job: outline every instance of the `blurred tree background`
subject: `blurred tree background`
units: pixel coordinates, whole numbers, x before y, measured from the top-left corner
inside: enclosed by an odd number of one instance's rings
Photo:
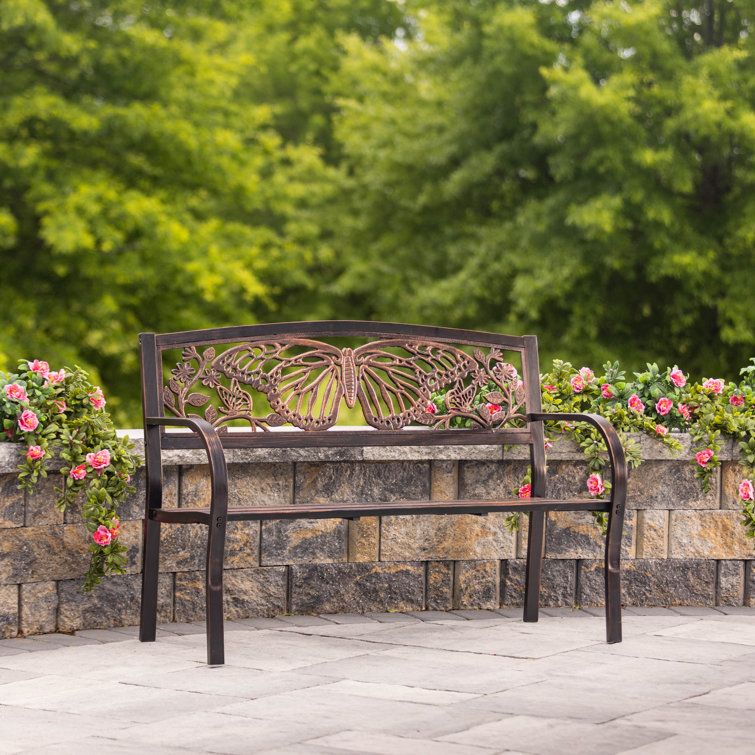
[[[694,375],[734,378],[755,350],[755,315],[751,290],[755,274],[755,0],[556,0],[174,0],[4,0],[0,5],[0,369],[12,369],[20,357],[86,367],[102,385],[118,422],[139,425],[137,333],[275,320],[330,318],[384,319],[539,334],[544,355],[596,366],[609,358],[639,370],[647,360],[679,365]]]

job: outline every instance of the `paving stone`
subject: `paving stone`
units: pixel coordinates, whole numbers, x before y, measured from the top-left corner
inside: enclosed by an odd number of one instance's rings
[[[333,622],[319,616],[307,615],[281,615],[276,617],[280,621],[294,626],[303,627],[319,626],[332,624]]]
[[[361,624],[366,623],[371,624],[376,622],[366,614],[346,614],[320,614],[320,617],[337,624]]]
[[[416,618],[423,622],[444,621],[449,621],[464,620],[462,617],[450,611],[428,610],[423,611],[405,611],[406,615]]]
[[[482,609],[456,609],[449,612],[468,620],[490,620],[499,618],[500,614],[492,610]]]
[[[365,615],[381,623],[410,623],[418,621],[417,617],[401,612],[368,612]]]

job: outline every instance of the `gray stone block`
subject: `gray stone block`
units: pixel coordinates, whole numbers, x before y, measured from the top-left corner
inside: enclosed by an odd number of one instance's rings
[[[716,599],[716,606],[740,606],[744,604],[745,592],[745,561],[737,560],[720,560],[718,564]]]
[[[647,606],[695,605],[714,606],[716,587],[716,562],[688,559],[637,559],[632,561],[625,561],[622,566],[622,601],[628,605]],[[587,560],[580,562],[578,601],[580,605],[604,605],[604,589],[603,562]]]
[[[425,569],[422,563],[379,563],[304,564],[291,566],[290,595],[290,611],[297,614],[354,612],[358,613],[387,610],[420,610],[424,609]]]
[[[0,475],[0,529],[5,528],[12,528],[24,526],[25,507],[24,506],[24,491],[18,488],[18,484],[16,476],[12,474]]]
[[[57,583],[53,581],[20,584],[20,612],[19,633],[23,636],[34,634],[55,632],[57,625],[57,614],[58,604]]]
[[[454,580],[453,607],[457,609],[497,609],[500,605],[501,583],[501,568],[500,561],[457,561],[455,565]]]
[[[282,566],[250,569],[226,570],[224,574],[224,617],[230,620],[254,617],[271,617],[286,612],[287,568]],[[205,618],[205,574],[201,572],[180,572],[175,575],[175,620],[179,622],[190,622]]]
[[[353,562],[372,561],[379,561],[380,535],[380,517],[364,517],[348,521],[348,560]]]
[[[266,521],[262,522],[261,533],[261,562],[263,566],[312,562],[345,561],[348,555],[348,521],[341,519],[288,519]]]
[[[208,531],[207,526],[198,524],[162,524],[161,531],[160,572],[175,571],[204,570],[206,566],[206,558]],[[258,566],[259,556],[259,537],[260,523],[255,521],[228,522],[227,527],[224,560],[225,567],[234,569]]]
[[[456,515],[384,516],[382,520],[380,551],[381,560],[391,561],[499,559],[515,557],[516,537],[505,526],[506,514],[492,513],[485,516],[467,514]]]
[[[745,536],[745,530],[741,525],[741,517],[737,512],[725,510],[699,511],[689,511],[673,510],[670,514],[669,556],[673,558],[728,559],[747,559],[753,555],[753,542]]]
[[[516,497],[518,491],[527,472],[528,463],[523,461],[503,462],[481,461],[462,461],[459,466],[459,498],[464,499],[477,499],[492,500]]]
[[[297,463],[295,477],[295,503],[367,501],[428,500],[430,495],[430,462],[370,462],[318,464],[312,463]]]
[[[18,636],[19,624],[19,585],[0,585],[0,639],[12,638]]]
[[[552,559],[544,559],[542,566],[540,601],[540,606],[575,606],[576,582],[576,561],[572,560]],[[522,606],[524,601],[526,563],[525,559],[507,560],[504,571],[505,581],[502,597],[502,606]]]
[[[636,558],[664,558],[668,557],[669,511],[657,509],[636,510],[637,531],[636,538]]]
[[[61,525],[65,519],[62,511],[56,508],[55,504],[60,494],[55,492],[54,488],[63,486],[64,480],[58,472],[50,472],[47,478],[39,480],[33,491],[28,491],[26,495],[24,524],[28,527],[54,526]],[[80,514],[77,520],[80,521]]]
[[[428,561],[427,566],[426,604],[427,610],[438,610],[445,611],[450,610],[453,606],[454,566],[453,561]]]
[[[59,604],[58,615],[58,632],[68,632],[83,629],[96,629],[139,624],[139,616],[141,592],[141,576],[133,574],[109,576],[90,593],[83,592],[83,580],[68,580],[59,582],[58,587]],[[160,575],[158,583],[158,622],[172,621],[173,587],[173,575]]]
[[[430,496],[432,500],[454,500],[458,498],[459,494],[459,477],[458,462],[454,461],[448,461],[436,460],[431,463],[431,487]]]
[[[605,550],[605,538],[599,525],[590,512],[549,512],[546,527],[546,558],[601,558]],[[625,512],[622,540],[622,558],[631,558],[634,554],[635,526],[635,512],[630,510]]]
[[[646,461],[630,472],[628,486],[628,507],[636,509],[718,509],[718,490],[721,472],[716,471],[710,493],[704,493],[691,464],[674,461]]]

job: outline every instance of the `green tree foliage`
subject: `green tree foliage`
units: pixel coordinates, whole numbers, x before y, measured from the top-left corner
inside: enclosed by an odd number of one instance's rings
[[[107,389],[117,421],[137,422],[139,389],[136,338],[139,330],[171,330],[244,322],[295,314],[317,290],[313,272],[330,253],[312,213],[335,188],[321,155],[329,137],[329,107],[321,83],[338,65],[337,29],[375,37],[394,28],[398,11],[376,0],[330,2],[325,10],[314,0],[241,3],[228,0],[153,0],[3,0],[0,7],[0,246],[2,256],[0,368],[8,368],[19,357],[42,357],[56,366],[81,364]]]
[[[664,0],[560,0],[554,3],[529,0],[406,3],[419,28],[413,41],[377,49],[352,36],[347,42],[349,54],[332,86],[340,106],[336,134],[345,151],[345,200],[335,238],[348,255],[331,291],[338,309],[373,316],[538,333],[548,354],[597,363],[616,356],[639,365],[650,359],[680,364],[699,374],[736,373],[755,347],[755,318],[750,291],[755,274],[755,78],[752,0],[708,0],[695,4]]]

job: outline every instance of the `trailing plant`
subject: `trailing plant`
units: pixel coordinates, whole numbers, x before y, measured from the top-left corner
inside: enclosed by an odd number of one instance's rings
[[[22,359],[15,374],[0,373],[0,414],[3,429],[2,440],[22,444],[18,476],[20,487],[31,490],[46,476],[51,465],[56,459],[60,467],[60,487],[54,487],[59,496],[55,505],[62,511],[72,504],[83,490],[82,517],[91,537],[89,567],[85,577],[84,589],[88,592],[106,575],[124,573],[127,549],[119,540],[118,504],[135,489],[130,485],[131,475],[140,462],[131,452],[133,445],[127,437],[118,437],[111,419],[105,408],[106,401],[100,388],[91,384],[87,373],[79,368],[51,371],[46,362],[36,359],[29,362]]]

